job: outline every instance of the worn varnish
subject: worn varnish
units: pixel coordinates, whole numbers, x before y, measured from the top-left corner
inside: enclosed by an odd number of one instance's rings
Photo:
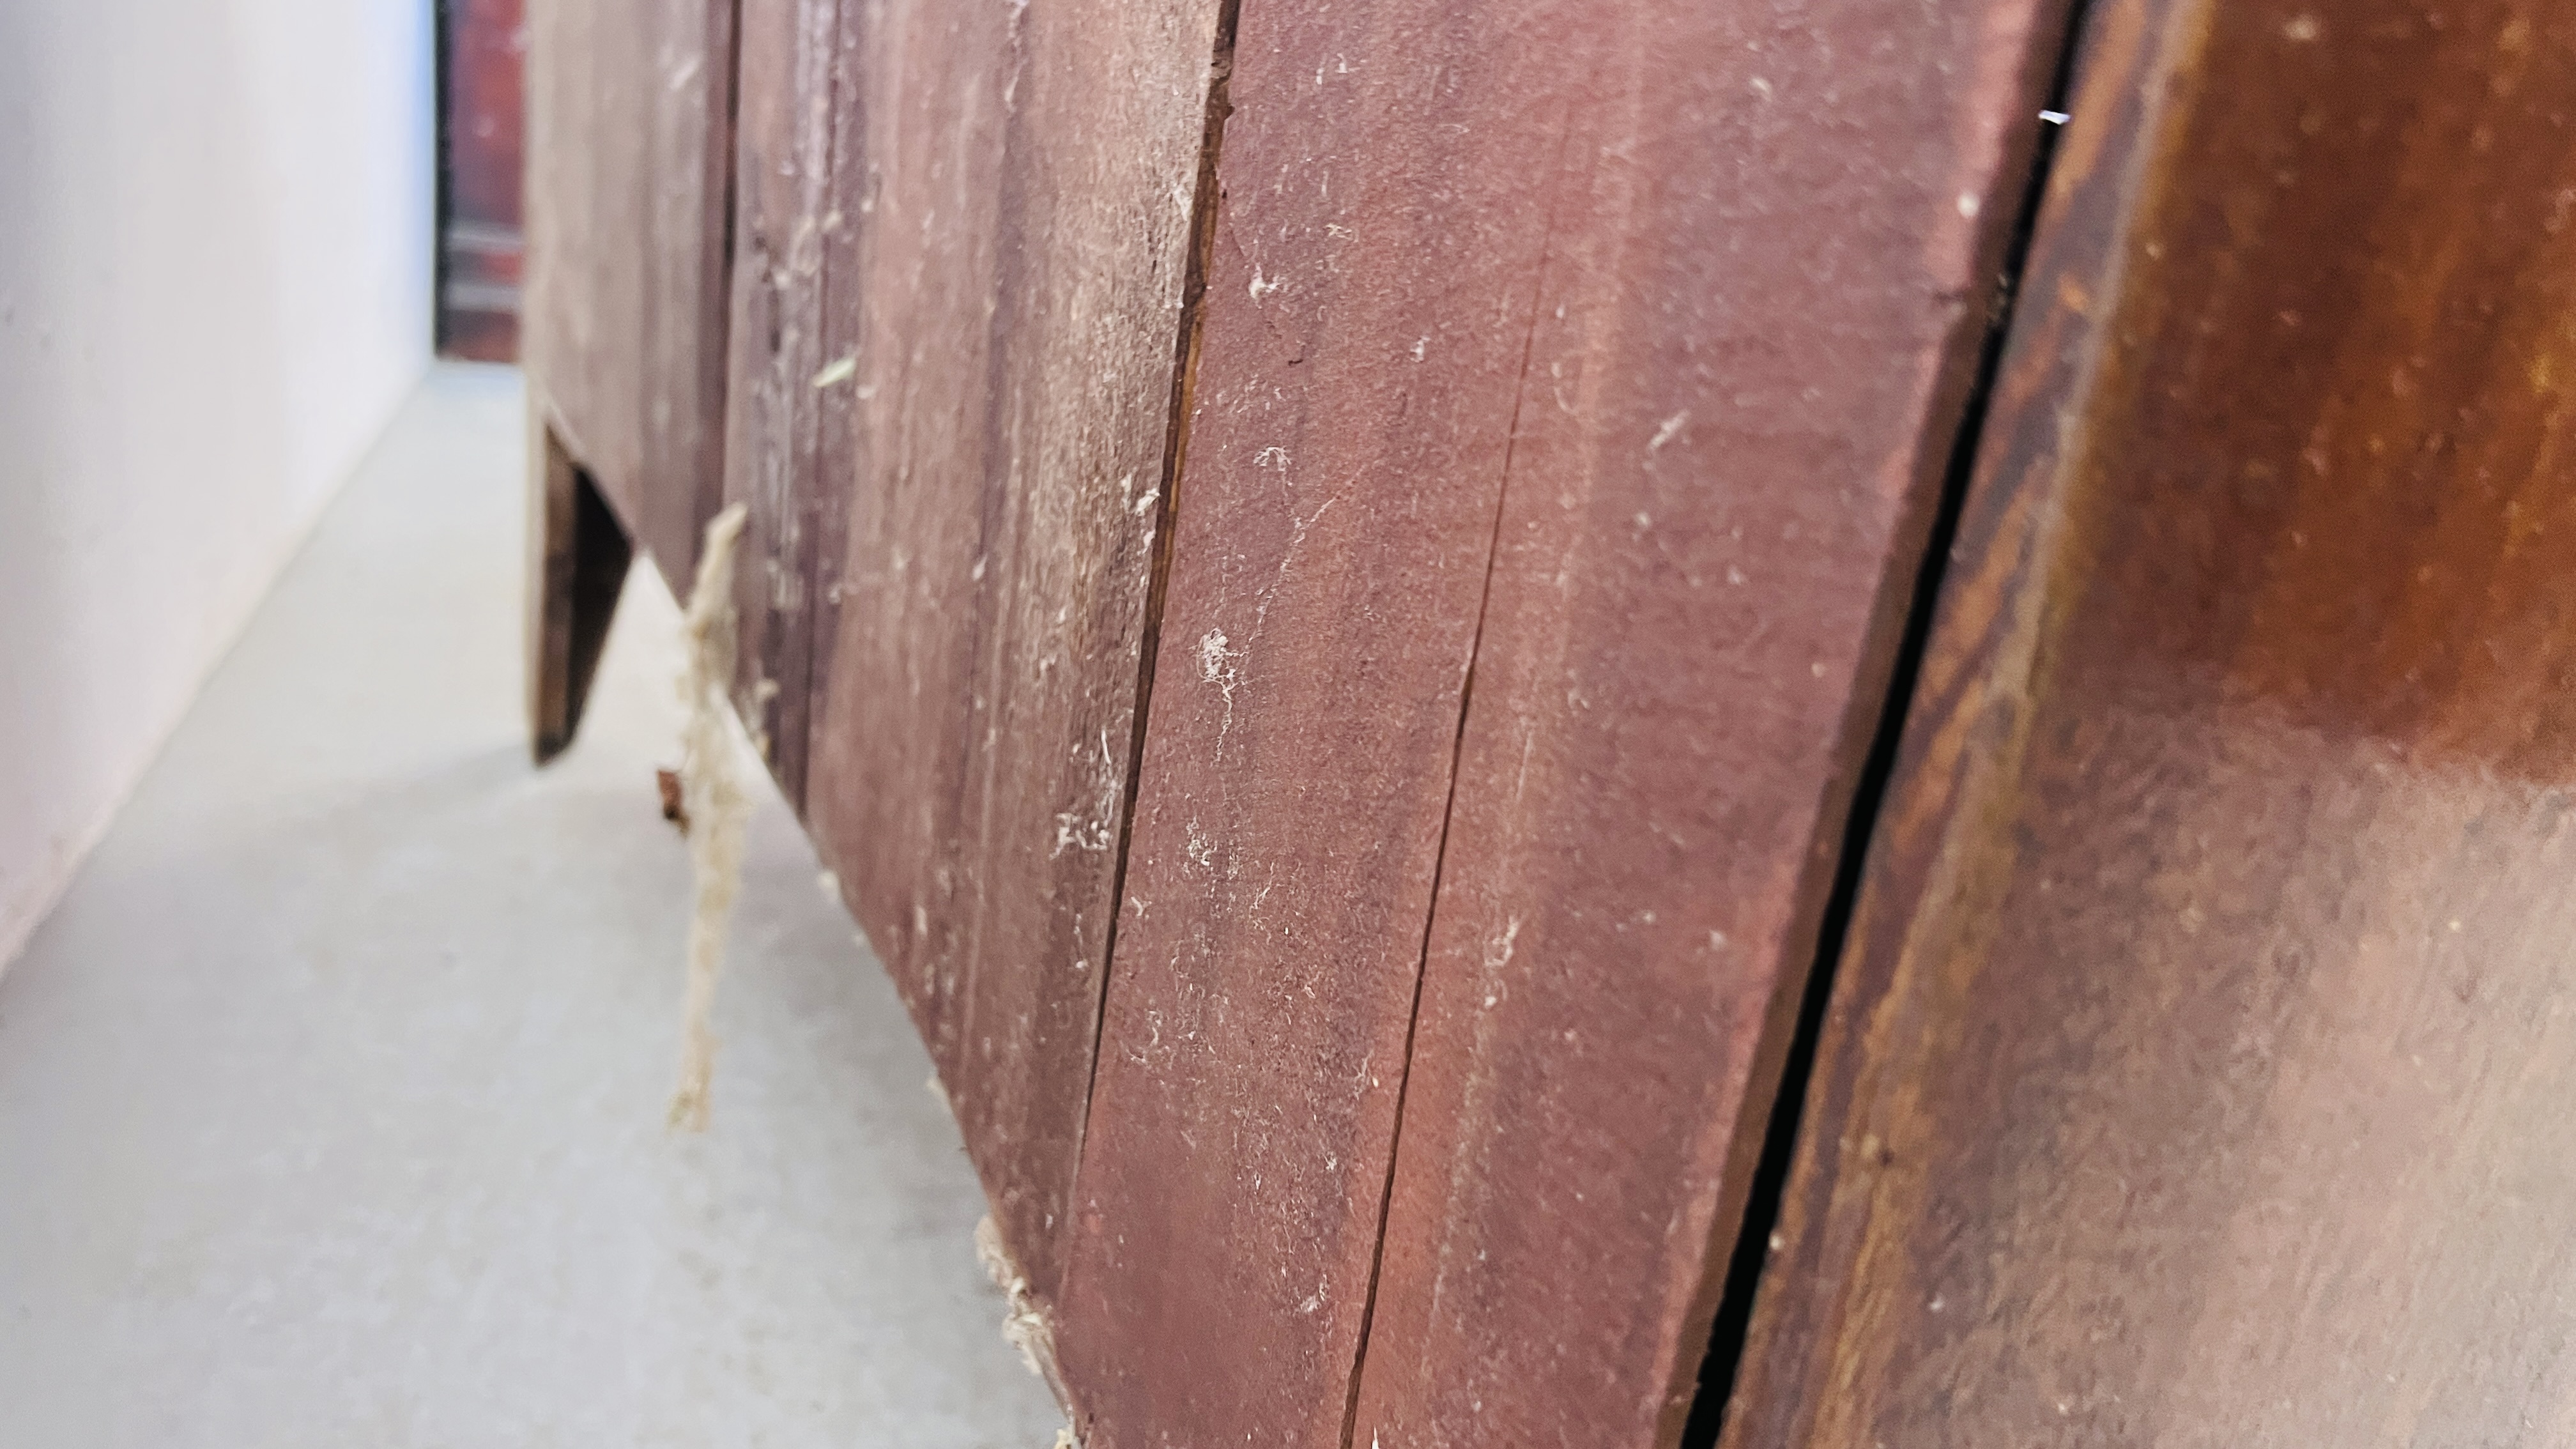
[[[1649,1444],[1680,1429],[1668,1399],[1693,1376],[1749,1163],[1738,1121],[1761,1116],[1787,1024],[1773,1005],[1807,964],[1834,844],[1972,368],[2056,43],[2053,6],[2001,2],[1942,19],[1865,3],[1783,21],[1663,4],[1613,16],[1568,3],[1470,15],[1426,2],[1301,9],[1247,0],[1240,16],[1177,533],[1060,1345],[1091,1443]]]
[[[735,441],[726,486],[753,511],[758,669],[741,702],[768,710],[774,763],[923,1032],[1012,1252],[1042,1305],[1055,1295],[1096,1036],[1132,760],[1200,148],[1218,40],[1215,0],[1095,0],[1027,6],[753,0],[746,13]]]
[[[2567,1351],[2576,1219],[2576,638],[2576,12],[2536,1],[2103,0],[1925,671],[1823,1040],[1807,1125],[1726,1443],[1740,1446],[2561,1444],[2576,1436],[2576,1360]]]
[[[535,0],[527,14],[528,293],[522,319],[522,347],[537,417],[606,496],[677,594],[688,590],[700,531],[721,500],[727,301],[727,181],[730,173],[734,0]]]

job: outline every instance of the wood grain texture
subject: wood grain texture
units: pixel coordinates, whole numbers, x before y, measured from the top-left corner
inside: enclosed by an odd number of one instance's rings
[[[1355,5],[1324,12],[1249,3],[1240,15],[1156,679],[1059,1337],[1086,1443],[1097,1449],[1176,1443],[1340,1444],[1346,1422],[1459,717],[1544,242],[1534,221],[1549,191],[1529,157],[1550,155],[1562,119],[1553,105],[1497,114],[1480,85],[1424,83],[1454,57],[1537,39],[1478,10],[1441,20],[1411,7]],[[1501,193],[1454,204],[1469,176]]]
[[[792,101],[746,91],[746,329],[736,352],[746,408],[758,409],[728,485],[752,506],[763,566],[778,564],[757,658],[777,693],[779,769],[795,780],[788,716],[806,711],[803,803],[811,832],[920,1025],[1010,1248],[1041,1301],[1053,1301],[1091,1071],[1129,780],[1199,155],[1216,44],[1216,0],[1083,0],[1025,5],[758,3],[751,12],[790,36],[746,35],[746,87],[791,84]]]
[[[2576,891],[2576,333],[2576,14],[2532,0],[2454,3],[2104,0],[2090,22],[2082,81],[1900,763],[1822,1043],[1798,1161],[1725,1443],[1736,1445],[2555,1445],[2576,1434],[2576,1377],[2564,1312],[2576,1289],[2576,1018]]]
[[[1763,1055],[1776,1067],[1774,987],[1805,965],[1850,778],[1875,718],[1897,619],[1965,390],[2053,39],[2026,2],[1935,20],[1864,3],[1821,16],[1727,16],[1696,7],[1354,5],[1317,13],[1247,0],[1240,21],[1195,396],[1121,933],[1085,1159],[1061,1346],[1094,1445],[1176,1442],[1649,1443],[1707,1332],[1706,1266],[1751,1161],[1732,1154]],[[1434,885],[1442,890],[1424,1024],[1376,1329],[1370,1295]]]
[[[857,229],[838,206],[863,155],[853,136],[863,125],[867,97],[855,84],[855,29],[863,7],[834,0],[742,0],[736,126],[736,222],[724,483],[727,500],[746,504],[745,565],[737,574],[743,684],[736,705],[765,745],[772,770],[787,798],[803,811],[815,699],[817,624],[827,625],[839,569],[834,528],[855,486],[848,465],[852,428],[849,381],[817,385],[830,363],[850,355],[857,307],[832,305],[831,280],[850,286]]]
[[[523,319],[523,356],[539,415],[601,489],[676,593],[686,596],[703,525],[720,506],[723,468],[734,0],[528,0],[528,297]]]
[[[1469,87],[1552,97],[1564,135],[1549,179],[1542,259],[1429,943],[1353,1444],[1589,1449],[1674,1443],[1683,1428],[1839,857],[1851,795],[1880,720],[1891,666],[1972,381],[2064,38],[2064,5],[2030,0],[1932,7],[1872,0],[1781,6],[1566,3],[1528,7],[1548,44],[1520,57],[1503,36],[1462,70]]]

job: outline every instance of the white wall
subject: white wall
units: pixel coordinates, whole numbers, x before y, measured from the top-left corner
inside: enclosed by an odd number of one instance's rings
[[[424,369],[429,350],[432,139],[430,0],[0,0],[0,964],[15,956],[318,512]]]

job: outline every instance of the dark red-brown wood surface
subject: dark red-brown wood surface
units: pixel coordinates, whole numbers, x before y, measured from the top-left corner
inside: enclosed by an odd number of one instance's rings
[[[2105,0],[2093,9],[2078,92],[1903,752],[1827,1022],[1798,1159],[1726,1442],[1738,1446],[2551,1445],[2576,1439],[2576,1252],[2576,556],[2576,12],[2542,1]]]
[[[858,308],[848,300],[857,227],[837,206],[864,160],[856,140],[868,109],[856,79],[855,35],[862,7],[830,0],[741,0],[735,173],[736,219],[725,459],[727,496],[750,510],[737,582],[744,692],[737,706],[759,734],[783,793],[804,812],[819,630],[827,633],[835,616],[839,532],[853,489],[851,385],[816,385],[826,366],[852,354]],[[846,295],[834,308],[829,283],[838,279]]]
[[[2046,0],[1926,6],[1850,0],[1783,8],[1679,4],[1604,8],[1571,0],[1534,16],[1545,46],[1492,38],[1497,92],[1563,77],[1546,235],[1429,943],[1379,1283],[1352,1441],[1419,1446],[1641,1446],[1675,1441],[1688,1409],[1840,849],[1853,785],[1877,726],[1932,507],[1946,474],[2063,38],[2064,5]]]
[[[1054,1294],[1093,1058],[1132,759],[1195,193],[1218,32],[1216,0],[1089,0],[1031,5],[750,0],[745,15],[734,419],[726,489],[753,512],[746,589],[745,713],[765,721],[775,766],[923,1031],[1008,1243],[1042,1300]]]
[[[1363,1315],[1457,724],[1542,238],[1519,216],[1440,206],[1441,189],[1476,174],[1533,210],[1545,189],[1522,163],[1535,127],[1463,128],[1443,118],[1483,114],[1454,87],[1426,83],[1458,38],[1491,18],[1463,10],[1452,30],[1360,5],[1317,17],[1254,2],[1239,18],[1171,564],[1119,938],[1077,1201],[1077,1239],[1058,1332],[1087,1443],[1101,1449],[1168,1443],[1338,1444]]]
[[[524,54],[528,37],[522,0],[449,0],[443,6],[445,47],[440,118],[443,214],[440,219],[440,294],[437,300],[437,341],[442,356],[506,363],[517,359],[523,255]]]
[[[529,6],[527,68],[529,274],[522,345],[536,415],[612,503],[639,546],[651,554],[676,593],[686,594],[701,530],[721,499],[727,314],[727,183],[730,172],[734,0],[540,0]]]
[[[1774,16],[1698,6],[1352,4],[1323,10],[1244,0],[1162,638],[1059,1343],[1089,1443],[1647,1444],[1676,1435],[1788,1024],[1934,498],[1951,449],[2056,47],[2057,6],[2002,0],[1943,16],[1871,0]]]

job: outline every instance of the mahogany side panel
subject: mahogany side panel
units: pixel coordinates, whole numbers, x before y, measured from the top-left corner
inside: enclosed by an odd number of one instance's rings
[[[1647,1443],[1679,1429],[1665,1405],[1705,1341],[1710,1244],[1725,1237],[1778,1059],[1780,988],[1802,979],[1853,773],[1878,713],[1895,635],[1968,386],[2056,45],[2052,6],[2000,2],[1937,20],[1908,5],[1842,4],[1817,17],[1744,16],[1693,6],[1355,4],[1319,9],[1246,0],[1239,20],[1166,609],[1059,1345],[1093,1445],[1177,1442]]]
[[[836,4],[763,5],[768,25],[791,19],[786,114],[752,118],[745,158],[748,317],[772,306],[772,326],[747,325],[736,354],[747,405],[762,409],[757,437],[736,452],[733,490],[751,505],[769,597],[751,707],[774,685],[773,759],[924,1036],[1010,1249],[1042,1301],[1056,1294],[1091,1075],[1133,757],[1200,159],[1218,47],[1217,0],[1092,0],[969,7],[929,0]]]
[[[1852,796],[1877,731],[1933,512],[1951,464],[2064,41],[2066,6],[2051,0],[1941,5],[1841,0],[1792,6],[1562,6],[1549,50],[1568,121],[1453,791],[1352,1443],[1566,1449],[1674,1444],[1684,1429],[1843,846]]]
[[[676,593],[686,597],[701,531],[721,500],[727,349],[734,0],[530,0],[527,17],[527,290],[520,342],[536,414],[598,486]]]

